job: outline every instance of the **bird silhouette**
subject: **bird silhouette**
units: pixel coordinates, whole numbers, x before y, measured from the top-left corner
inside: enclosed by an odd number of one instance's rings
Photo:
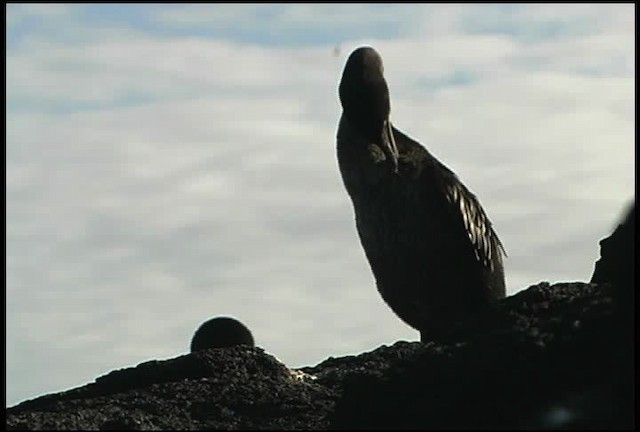
[[[422,341],[438,339],[458,323],[490,306],[506,295],[502,256],[505,251],[488,218],[475,195],[469,191],[452,171],[440,162],[419,143],[393,126],[390,120],[390,97],[380,55],[372,47],[360,47],[351,53],[345,65],[339,86],[339,96],[343,109],[337,132],[337,158],[343,182],[353,204],[356,225],[360,240],[373,273],[379,293],[396,315],[419,332]]]

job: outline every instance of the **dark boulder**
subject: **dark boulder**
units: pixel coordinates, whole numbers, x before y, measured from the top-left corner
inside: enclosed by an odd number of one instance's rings
[[[255,346],[253,335],[246,326],[236,319],[229,317],[214,317],[203,323],[196,331],[191,341],[190,348],[191,352],[212,348],[224,348],[239,345]]]

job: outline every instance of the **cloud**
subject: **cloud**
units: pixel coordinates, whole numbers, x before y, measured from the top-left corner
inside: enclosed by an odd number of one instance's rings
[[[231,110],[244,102],[237,97],[244,94],[259,95],[268,91],[286,92],[298,98],[305,96],[312,84],[332,85],[336,74],[333,68],[339,63],[323,61],[329,57],[327,48],[266,50],[257,46],[194,38],[180,38],[167,41],[144,37],[125,42],[108,40],[83,46],[59,46],[56,42],[43,41],[31,44],[30,49],[8,53],[8,60],[12,66],[8,72],[8,103],[19,109],[55,111],[67,111],[76,107],[81,110],[127,105],[136,105],[163,100],[189,99],[200,98],[206,95],[228,101]]]
[[[329,356],[353,354],[399,339],[415,339],[417,333],[400,322],[380,299],[356,234],[351,205],[339,177],[335,155],[335,131],[340,110],[336,88],[346,56],[357,45],[368,42],[381,51],[392,95],[392,120],[453,169],[481,200],[509,253],[506,264],[509,293],[543,280],[587,280],[598,256],[597,241],[609,233],[624,204],[633,196],[633,161],[634,27],[624,15],[629,8],[584,6],[558,10],[541,6],[498,10],[457,5],[395,6],[346,5],[361,14],[337,14],[332,5],[256,6],[203,6],[112,9],[98,22],[92,7],[62,9],[54,16],[11,5],[7,17],[24,31],[8,34],[7,73],[7,403],[85,383],[109,370],[186,352],[193,331],[210,316],[233,315],[250,327],[258,344],[291,366],[312,365]],[[501,21],[525,27],[555,20],[581,29],[534,39],[499,30]],[[493,27],[470,31],[468,15],[480,22],[484,13],[496,15]],[[319,32],[316,41],[295,41],[304,23]],[[240,37],[222,21],[257,29]],[[26,18],[38,15],[45,25],[35,28]],[[337,39],[343,48],[340,57],[331,55]],[[376,25],[389,32],[376,36]],[[209,24],[219,33],[203,32]]]
[[[74,5],[64,4],[55,4],[39,3],[21,4],[11,3],[7,5],[8,9],[7,19],[10,26],[18,25],[29,19],[35,18],[41,20],[45,18],[51,19],[68,18],[72,17],[75,9]]]
[[[420,5],[391,5],[377,4],[373,5],[351,4],[305,4],[283,5],[248,4],[193,4],[164,8],[153,13],[153,19],[169,27],[187,27],[191,30],[197,26],[224,27],[230,30],[239,29],[260,33],[270,28],[275,29],[280,33],[295,30],[313,31],[322,28],[326,38],[331,36],[327,31],[348,29],[351,33],[378,28],[384,32],[383,26],[399,27],[410,21],[413,14],[424,7]]]

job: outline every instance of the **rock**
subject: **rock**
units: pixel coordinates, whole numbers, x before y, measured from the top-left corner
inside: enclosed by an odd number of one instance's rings
[[[499,307],[458,328],[452,341],[445,344],[402,341],[355,356],[328,359],[315,366],[292,371],[259,347],[239,346],[198,351],[167,360],[146,362],[131,368],[114,371],[83,387],[27,401],[7,409],[7,429],[141,429],[250,429],[441,428],[629,428],[634,426],[633,368],[627,357],[629,349],[617,337],[621,331],[611,285],[578,283],[538,284],[502,301]]]
[[[592,283],[608,283],[625,289],[632,289],[634,285],[633,281],[635,264],[634,255],[635,221],[635,201],[628,210],[624,219],[609,237],[603,239],[599,242],[600,246],[600,259],[596,262],[594,271],[591,280]]]
[[[605,285],[573,283],[551,285],[542,283],[506,299],[500,309],[485,316],[479,326],[458,334],[459,342],[446,346],[426,344],[416,350],[410,358],[397,362],[382,375],[363,374],[343,382],[343,395],[332,414],[332,427],[339,429],[373,429],[404,428],[433,429],[554,428],[588,424],[586,417],[594,420],[593,427],[628,427],[633,424],[632,368],[620,369],[626,349],[620,349],[614,336],[619,330],[615,325],[610,288]],[[558,406],[568,412],[564,417],[552,414]],[[572,397],[586,395],[583,402],[567,403]]]
[[[254,346],[255,344],[251,331],[243,324],[239,321],[230,317],[216,317],[210,319],[201,325],[196,331],[191,341],[190,348],[191,352],[204,349],[213,348],[222,348],[240,345]]]
[[[593,283],[610,283],[614,289],[614,297],[619,310],[618,317],[624,322],[620,324],[630,331],[624,336],[628,339],[633,337],[635,294],[636,286],[634,282],[635,268],[635,237],[635,201],[629,207],[625,217],[610,236],[600,241],[600,259],[596,262],[591,281]]]
[[[280,429],[306,428],[321,429],[327,427],[326,413],[334,404],[336,397],[324,387],[293,378],[289,370],[274,358],[256,347],[239,346],[229,348],[207,349],[168,360],[145,362],[135,367],[114,371],[83,387],[27,401],[7,410],[7,429],[86,429],[90,430],[121,429],[154,430],[163,429],[253,429],[257,428]]]

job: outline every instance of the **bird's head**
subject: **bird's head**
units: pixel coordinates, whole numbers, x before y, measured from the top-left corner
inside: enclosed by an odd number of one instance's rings
[[[377,144],[381,145],[393,163],[396,171],[398,166],[398,152],[393,135],[390,119],[390,101],[389,90],[384,75],[382,59],[374,48],[366,46],[358,48],[351,53],[345,65],[339,87],[339,95],[345,117],[367,138]]]

